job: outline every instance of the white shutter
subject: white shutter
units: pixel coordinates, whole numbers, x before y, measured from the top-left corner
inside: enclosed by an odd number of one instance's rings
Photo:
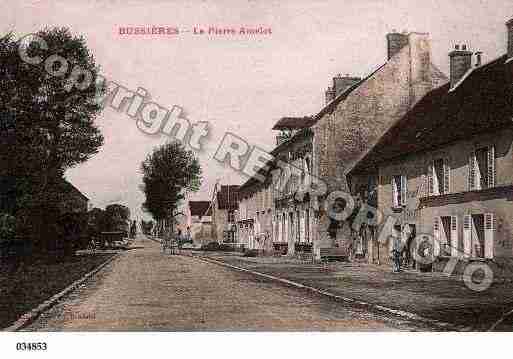
[[[435,257],[440,255],[440,249],[442,246],[442,238],[441,219],[440,217],[436,217],[434,218],[433,229],[433,236],[434,238],[433,249]]]
[[[407,201],[407,180],[406,176],[401,176],[401,204],[402,206],[406,205]]]
[[[299,213],[300,219],[300,242],[306,241],[305,240],[305,220],[304,211],[300,211]]]
[[[460,256],[459,255],[459,248],[458,227],[458,220],[457,216],[451,216],[451,229],[450,227],[451,235],[451,256],[456,257]]]
[[[393,200],[392,202],[394,207],[398,207],[399,205],[399,204],[397,200],[398,199],[397,192],[397,188],[394,175],[393,177],[392,175],[391,183],[392,187],[392,192]]]
[[[427,177],[427,181],[428,195],[430,196],[434,195],[434,167],[433,162],[428,166]]]
[[[495,155],[495,147],[491,145],[488,149],[488,157],[487,161],[488,171],[488,188],[492,188],[495,187],[496,177],[496,168],[495,164],[496,160]]]
[[[448,159],[444,159],[443,172],[444,172],[443,185],[443,194],[447,194],[450,193],[450,168]]]
[[[476,186],[476,159],[474,151],[470,156],[469,159],[469,168],[468,183],[468,187],[469,191],[475,190]]]
[[[489,213],[484,215],[485,237],[485,243],[484,254],[485,258],[489,258],[489,259],[493,258],[494,252],[494,240],[496,228],[496,222],[495,224],[496,219],[494,214]]]
[[[472,240],[472,216],[470,215],[465,215],[464,217],[463,230],[463,235],[464,255],[466,258],[470,257],[472,252],[471,250]]]

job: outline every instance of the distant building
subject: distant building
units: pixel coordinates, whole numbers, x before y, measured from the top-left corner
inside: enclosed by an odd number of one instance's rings
[[[190,229],[192,239],[194,243],[202,245],[212,241],[213,232],[212,227],[212,220],[211,201],[189,201],[186,207],[186,221],[187,225]]]
[[[62,214],[69,213],[87,213],[89,200],[86,196],[71,183],[63,178],[60,184],[60,190],[61,200],[59,204],[59,208]]]
[[[222,242],[226,242],[231,243],[236,242],[236,223],[235,216],[238,209],[238,199],[239,185],[220,185],[216,183],[212,197],[212,209],[213,237],[215,241]]]

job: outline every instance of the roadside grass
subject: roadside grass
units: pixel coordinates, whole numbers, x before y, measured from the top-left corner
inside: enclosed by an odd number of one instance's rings
[[[59,292],[114,255],[114,253],[95,253],[71,256],[66,258],[54,258],[0,263],[0,328],[5,328],[14,322],[22,315]]]

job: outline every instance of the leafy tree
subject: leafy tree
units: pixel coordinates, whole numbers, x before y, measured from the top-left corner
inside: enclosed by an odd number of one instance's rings
[[[130,212],[129,208],[123,205],[119,204],[111,204],[106,207],[105,212],[105,229],[103,230],[110,231],[117,231],[121,230],[126,231],[128,230],[128,222],[130,218]]]
[[[150,213],[154,219],[161,223],[165,220],[172,221],[175,215],[181,200],[184,199],[185,191],[197,191],[201,184],[201,168],[198,160],[192,151],[186,150],[184,146],[178,142],[170,142],[155,149],[141,164],[141,170],[143,174],[143,184],[141,188],[145,194],[146,200],[143,205],[143,209]]]
[[[151,234],[154,224],[154,222],[150,220],[151,221],[146,221],[143,219],[141,219],[141,228],[143,233],[149,235],[147,234]]]
[[[100,232],[104,231],[106,226],[106,219],[105,210],[98,208],[92,208],[88,213],[88,236],[91,238],[98,237]]]
[[[65,171],[70,168],[87,160],[96,153],[103,143],[103,136],[93,122],[102,109],[96,100],[97,90],[101,94],[104,89],[96,89],[95,83],[99,70],[83,37],[74,36],[66,27],[40,30],[37,35],[45,41],[49,48],[44,49],[34,45],[28,48],[28,56],[40,56],[44,59],[51,55],[57,54],[67,60],[68,68],[63,76],[53,76],[47,72],[43,63],[35,65],[24,62],[18,54],[19,41],[9,34],[0,40],[0,114],[3,123],[1,128],[15,129],[15,134],[10,141],[2,142],[0,157],[2,167],[6,168],[0,175],[16,178],[16,205],[13,211],[17,219],[17,229],[33,240],[39,249],[47,248],[45,240],[56,236],[52,231],[58,218],[58,185]],[[69,87],[68,81],[73,70],[77,66],[91,75],[91,85],[85,88]]]

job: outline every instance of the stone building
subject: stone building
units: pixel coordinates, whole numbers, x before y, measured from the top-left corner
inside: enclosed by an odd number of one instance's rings
[[[261,224],[257,229],[256,218],[265,218],[266,231],[270,231],[274,250],[280,249],[291,255],[298,250],[318,253],[320,247],[344,247],[353,251],[354,235],[345,221],[337,221],[328,216],[326,198],[333,191],[349,191],[346,179],[346,169],[373,145],[380,137],[427,93],[448,80],[431,62],[429,34],[412,33],[406,34],[387,34],[388,61],[363,79],[352,76],[336,76],[325,94],[327,104],[313,117],[284,117],[273,128],[280,131],[277,137],[277,146],[271,153],[275,159],[273,163],[274,170],[267,173],[265,182],[250,179],[242,187],[241,202],[242,206],[239,218],[239,231],[242,227],[249,243],[254,243],[254,238],[262,234]],[[266,198],[268,192],[272,195],[271,206],[264,205],[259,198]],[[311,191],[321,182],[327,186],[324,191]]]
[[[212,210],[213,239],[219,242],[232,243],[236,241],[236,227],[235,214],[239,207],[238,200],[239,185],[220,185],[216,183],[214,187],[211,204]]]
[[[428,246],[436,259],[429,263],[430,269],[444,271],[451,257],[459,260],[452,270],[456,273],[463,273],[469,264],[486,262],[498,275],[513,268],[513,155],[513,20],[507,23],[508,49],[506,54],[483,65],[480,52],[473,53],[465,46],[457,46],[449,54],[451,77],[449,82],[429,92],[404,116],[380,138],[373,148],[362,156],[348,174],[353,192],[364,198],[366,193],[377,193],[376,207],[386,220],[379,227],[380,238],[401,237],[408,253],[418,255],[419,247]],[[390,253],[389,241],[372,241],[367,244],[369,262],[387,261]]]
[[[312,117],[285,117],[276,123],[272,130],[282,131],[278,137],[277,146],[271,153],[275,159],[275,164],[281,164],[271,177],[274,211],[272,217],[273,226],[272,231],[274,249],[292,255],[298,252],[311,253],[314,239],[316,224],[312,205],[310,201],[310,197],[306,190],[310,183],[312,168],[312,146],[313,134],[309,129],[313,122]],[[331,90],[336,91],[338,87],[334,86]]]
[[[251,249],[258,250],[262,252],[269,253],[273,251],[273,221],[272,216],[274,212],[273,196],[270,177],[270,171],[259,170],[259,172],[266,180],[262,182],[254,178],[248,179],[239,189],[239,208],[236,214],[237,236],[237,242],[241,244],[246,248]]]
[[[347,169],[364,153],[375,144],[380,137],[384,133],[410,110],[426,93],[446,82],[447,78],[431,61],[430,39],[428,34],[411,32],[413,33],[393,33],[387,35],[388,60],[366,77],[345,89],[314,116],[311,128],[313,135],[313,176],[326,184],[328,194],[338,190],[349,194],[349,187],[346,180]],[[320,196],[317,214],[318,228],[318,245],[322,247],[345,247],[352,254],[364,255],[362,246],[355,242],[355,236],[348,220],[333,220],[326,210],[332,207],[325,202],[326,196]],[[345,207],[343,198],[340,207]]]

